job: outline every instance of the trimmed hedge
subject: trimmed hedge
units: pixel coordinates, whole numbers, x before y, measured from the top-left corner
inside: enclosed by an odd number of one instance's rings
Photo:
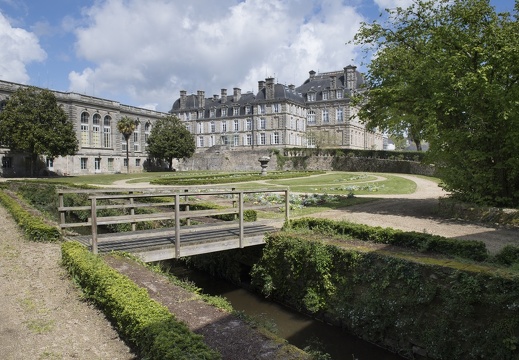
[[[192,333],[186,325],[175,318],[166,307],[151,299],[145,289],[139,287],[129,279],[108,266],[100,257],[92,254],[83,246],[75,242],[64,242],[62,246],[62,263],[73,278],[83,290],[87,297],[95,302],[112,322],[121,336],[133,344],[141,357],[148,360],[204,360],[221,359],[220,354],[205,345],[202,336]]]
[[[451,239],[436,235],[416,232],[406,232],[390,228],[374,227],[366,225],[352,223],[345,221],[335,221],[326,219],[308,218],[303,218],[294,220],[285,225],[285,229],[289,228],[296,229],[306,229],[340,235],[347,235],[356,239],[404,247],[423,252],[444,254],[445,255],[456,256],[477,261],[483,261],[488,259],[488,253],[485,245],[483,241]]]
[[[41,242],[56,242],[61,240],[62,238],[60,230],[56,227],[46,224],[41,218],[34,216],[28,212],[14,199],[3,191],[0,191],[0,202],[10,213],[18,224],[22,229],[25,235],[29,240]]]

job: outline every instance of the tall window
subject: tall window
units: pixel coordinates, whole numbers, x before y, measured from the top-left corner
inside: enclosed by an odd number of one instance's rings
[[[260,121],[259,128],[263,130],[266,129],[266,119],[264,118],[260,118]]]
[[[87,168],[87,160],[89,159],[85,158],[81,158],[80,161],[81,170],[86,170]]]
[[[258,113],[260,114],[264,114],[266,113],[266,109],[265,104],[262,104],[258,105]]]
[[[105,148],[109,148],[112,146],[111,141],[111,117],[107,115],[107,116],[104,117],[103,128],[103,145]]]
[[[198,139],[198,146],[200,147],[204,147],[204,140],[203,136],[199,136]]]
[[[95,172],[100,172],[101,170],[101,158],[95,158],[94,161],[94,166]]]
[[[309,134],[307,140],[307,146],[312,148],[316,146],[316,138],[314,134]]]
[[[273,134],[272,141],[273,144],[279,144],[280,142],[280,137],[278,132],[274,132]]]
[[[226,121],[222,121],[221,126],[221,131],[223,132],[227,132],[227,123]]]
[[[233,135],[233,146],[239,146],[239,135]]]
[[[260,133],[260,145],[266,145],[266,134],[264,133]]]
[[[310,124],[315,124],[316,120],[316,116],[314,111],[313,110],[309,110],[307,114],[307,122]]]
[[[108,171],[114,171],[114,159],[112,158],[108,158]]]
[[[340,107],[338,109],[337,107],[336,114],[337,122],[340,123],[344,122],[344,116],[343,109],[344,108]]]
[[[53,163],[53,159],[51,158],[47,158],[46,161],[46,165],[47,169],[52,170],[53,170],[54,166]]]
[[[246,119],[246,129],[247,131],[251,131],[252,129],[252,120],[250,119]]]
[[[92,137],[92,146],[97,148],[102,146],[101,145],[101,137],[100,133],[101,129],[101,116],[98,114],[94,114],[93,118]]]
[[[5,168],[12,168],[12,157],[8,157],[4,156],[2,159],[2,167]]]
[[[235,132],[239,131],[239,121],[237,120],[233,120],[233,129]]]
[[[322,112],[322,122],[324,123],[328,123],[329,121],[329,113],[327,109],[323,109]]]
[[[276,103],[274,104],[273,105],[273,112],[275,113],[279,113],[280,111],[280,104]]]
[[[247,134],[245,140],[245,145],[251,145],[252,143],[252,136],[251,134]]]
[[[126,151],[127,147],[127,143],[125,138],[124,135],[121,134],[121,147],[122,151]]]
[[[81,114],[81,129],[80,127],[81,135],[81,145],[84,146],[88,146],[90,145],[89,132],[89,115],[86,111]]]
[[[145,135],[144,141],[145,139],[145,146],[147,146],[147,142],[149,138],[151,131],[151,127],[152,127],[150,122],[146,122],[144,130],[145,130],[144,137]]]
[[[133,134],[134,150],[135,152],[139,152],[140,150],[140,141],[139,137],[140,129],[140,124],[137,124],[137,125]]]
[[[216,131],[215,124],[214,120],[213,122],[212,120],[210,123],[210,132],[213,133]]]
[[[198,129],[198,133],[200,133],[198,134],[203,133],[203,123],[199,122],[197,123]]]

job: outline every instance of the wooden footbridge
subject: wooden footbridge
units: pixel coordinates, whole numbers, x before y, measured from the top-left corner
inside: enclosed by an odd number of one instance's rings
[[[280,230],[283,220],[246,221],[248,210],[270,210],[279,211],[284,208],[284,221],[289,220],[289,189],[232,191],[198,191],[193,189],[177,190],[153,189],[118,189],[58,190],[59,199],[60,227],[65,230],[81,228],[83,233],[88,232],[88,235],[80,235],[76,232],[67,231],[66,239],[78,241],[90,248],[93,253],[117,251],[122,251],[134,254],[146,262],[150,262],[263,244],[265,233]],[[256,204],[250,200],[255,194],[272,195],[278,192],[278,198],[283,199],[282,204]],[[110,225],[123,225],[124,223],[131,231],[108,233],[99,231]],[[68,198],[79,196],[88,197],[90,205],[64,205],[71,202]],[[78,212],[88,213],[87,221],[78,221]],[[140,222],[146,225],[138,227],[147,229],[137,229]],[[208,208],[209,203],[218,208]]]

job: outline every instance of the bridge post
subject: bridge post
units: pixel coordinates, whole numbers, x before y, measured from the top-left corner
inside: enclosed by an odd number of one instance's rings
[[[188,196],[184,196],[184,201],[186,202],[185,206],[185,210],[187,213],[190,209],[189,210]],[[190,218],[186,218],[186,224],[187,226],[191,225],[190,220]],[[189,192],[189,189],[185,189],[184,191],[185,193]]]
[[[175,258],[178,259],[180,258],[180,196],[177,192],[175,195]]]
[[[285,192],[285,222],[287,222],[288,223],[290,219],[289,214],[290,203],[289,194],[289,189],[286,189]]]
[[[96,203],[97,201],[95,196],[91,196],[91,225],[92,243],[91,241],[92,250],[93,254],[98,254],[97,232],[97,214]]]
[[[239,247],[242,248],[244,247],[243,241],[244,237],[244,228],[243,209],[243,191],[239,191],[239,199],[238,203],[239,209]]]
[[[132,206],[130,209],[130,213],[132,216],[135,215],[135,208]],[[136,231],[136,224],[137,223],[133,222],[131,224],[132,231]],[[130,197],[130,204],[133,205],[134,203],[134,198],[132,197]],[[133,191],[130,191],[129,193],[130,195],[133,194]]]
[[[59,194],[59,207],[62,208],[64,207],[64,196],[63,192],[60,191]],[[60,213],[60,224],[64,224],[65,222],[65,211],[61,210]]]

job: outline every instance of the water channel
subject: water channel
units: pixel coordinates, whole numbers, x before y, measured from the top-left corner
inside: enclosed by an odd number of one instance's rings
[[[268,324],[268,328],[274,331],[276,335],[285,339],[291,344],[302,349],[310,345],[314,348],[330,355],[332,360],[402,360],[403,358],[349,334],[338,328],[310,318],[284,306],[265,299],[237,286],[220,279],[214,278],[203,272],[186,268],[180,263],[173,261],[168,264],[171,273],[180,279],[191,281],[205,293],[211,295],[217,295],[227,298],[235,310],[240,311],[260,321]]]

